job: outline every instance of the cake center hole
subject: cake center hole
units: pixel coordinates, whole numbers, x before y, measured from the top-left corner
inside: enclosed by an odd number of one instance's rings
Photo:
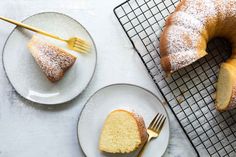
[[[232,49],[231,44],[227,39],[223,38],[222,38],[216,37],[218,38],[214,38],[208,42],[207,47],[207,52],[211,55],[215,57],[220,56],[221,56],[221,59],[222,57],[224,61],[228,59],[231,55],[232,53]]]

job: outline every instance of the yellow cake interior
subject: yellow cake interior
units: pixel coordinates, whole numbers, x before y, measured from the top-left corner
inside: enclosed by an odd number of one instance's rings
[[[233,81],[234,83],[233,79],[235,78],[233,73],[231,72],[235,70],[235,68],[233,66],[227,63],[223,63],[220,70],[219,75],[217,86],[217,90],[218,90],[216,97],[216,106],[218,110],[225,110],[227,107],[230,101],[232,93]]]
[[[129,112],[124,111],[120,110],[117,110],[110,113],[106,120],[100,137],[99,148],[102,152],[103,151],[111,153],[127,153],[131,152],[135,150],[139,147],[141,143],[141,139],[136,120],[135,119]]]

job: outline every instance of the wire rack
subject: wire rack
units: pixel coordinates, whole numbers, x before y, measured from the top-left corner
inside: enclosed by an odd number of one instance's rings
[[[173,12],[179,0],[128,0],[115,8],[114,13],[131,42],[134,48],[138,53],[165,100],[168,104],[183,129],[184,132],[198,155],[199,156],[207,156],[220,157],[226,156],[231,157],[236,156],[236,110],[221,113],[216,110],[214,106],[217,76],[219,69],[219,65],[231,55],[226,52],[231,52],[230,44],[226,41],[222,39],[215,39],[208,44],[207,50],[209,54],[205,57],[196,62],[191,65],[176,72],[170,77],[166,77],[160,65],[159,40],[160,34],[165,23],[165,20],[169,14]]]

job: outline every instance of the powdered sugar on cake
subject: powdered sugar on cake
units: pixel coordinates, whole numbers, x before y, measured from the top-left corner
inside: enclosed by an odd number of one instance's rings
[[[223,7],[225,7],[225,11],[227,15],[232,17],[236,17],[236,1],[234,0],[227,0],[227,2],[224,2],[227,4]]]
[[[185,51],[181,52],[181,51],[177,53],[171,54],[169,56],[171,64],[171,68],[172,70],[171,72],[175,71],[190,64],[198,59],[197,52],[194,50],[187,50],[189,51]]]
[[[37,37],[33,37],[29,43],[29,48],[36,61],[49,80],[53,81],[57,81],[61,79],[63,77],[64,73],[69,67],[73,65],[76,59],[76,58],[65,51],[55,46],[43,41],[38,39]]]
[[[178,12],[172,15],[171,20],[172,18],[171,23],[172,21],[173,25],[179,26],[183,26],[187,29],[188,29],[199,32],[200,33],[202,32],[198,31],[204,29],[204,27],[203,23],[198,20],[195,18],[194,18],[190,15],[182,11],[178,11]]]
[[[200,33],[197,31],[193,29],[185,29],[184,27],[178,26],[171,26],[169,31],[168,32],[168,39],[169,43],[168,45],[169,55],[171,66],[171,71],[174,71],[179,69],[193,62],[198,59],[198,56],[197,51],[196,51],[199,40],[198,38],[192,38],[192,36],[200,36]],[[175,33],[175,35],[171,35],[174,33]]]
[[[191,49],[196,49],[198,45],[199,40],[200,34],[198,31],[192,29],[188,29],[182,26],[178,26],[172,25],[174,26],[170,26],[169,30],[167,32],[168,46],[168,50],[169,54],[175,54],[175,53],[187,51]]]
[[[184,5],[181,5],[181,11],[182,11],[192,16],[192,18],[198,19],[200,21],[204,24],[212,17],[216,17],[217,15],[217,10],[215,5],[214,0],[186,0]]]
[[[195,61],[199,58],[198,52],[198,48],[200,40],[202,40],[202,36],[203,36],[202,32],[206,29],[206,25],[205,25],[210,18],[209,17],[217,17],[217,10],[214,4],[211,0],[185,0],[183,5],[180,6],[180,10],[176,12],[169,19],[173,25],[169,25],[166,32],[167,46],[167,51],[170,57],[171,71],[177,70]]]
[[[206,50],[206,46],[208,41],[215,37],[224,37],[229,40],[230,43],[232,43],[232,56],[229,58],[235,61],[236,39],[236,31],[235,27],[236,23],[236,0],[182,0],[177,7],[176,11],[167,19],[166,26],[161,37],[160,42],[161,57],[161,62],[162,66],[166,73],[170,73],[175,71],[188,65],[194,62],[202,57],[207,54]],[[219,110],[228,110],[236,107],[236,86],[235,79],[233,78],[234,84],[230,85],[224,84],[227,82],[222,82],[223,79],[220,79],[221,83],[217,82],[217,91],[219,92],[230,90],[231,96],[229,102],[222,99],[228,99],[217,95],[216,93],[216,102],[224,102],[223,105],[220,103],[215,104]],[[228,63],[233,65],[232,71],[229,72],[233,74],[231,77],[235,76],[235,69],[236,61],[234,64],[233,61]],[[226,60],[226,64],[227,62],[230,60]]]
[[[58,65],[61,69],[65,70],[64,69],[68,68],[69,65],[74,62],[74,57],[73,57],[69,54],[64,51],[63,50],[56,47],[55,46],[44,43],[40,45],[39,46],[38,48],[40,52],[39,55],[39,57],[46,62],[51,62],[51,64],[53,64]]]
[[[38,64],[43,71],[46,75],[46,76],[50,78],[55,78],[53,79],[58,80],[63,74],[63,70],[60,66],[59,63],[51,59],[53,57],[55,57],[55,54],[46,46],[41,45],[43,46],[39,47],[39,53],[37,57],[35,58]]]
[[[236,85],[234,85],[232,91],[231,99],[229,103],[228,109],[232,109],[236,107]]]

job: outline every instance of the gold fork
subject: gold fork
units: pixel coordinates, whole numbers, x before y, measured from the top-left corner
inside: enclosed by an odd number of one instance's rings
[[[5,21],[16,25],[32,31],[49,37],[62,41],[67,43],[68,48],[75,51],[84,53],[89,52],[90,48],[90,47],[89,43],[84,40],[77,37],[73,37],[67,40],[59,37],[55,35],[49,33],[42,30],[28,25],[20,22],[18,22],[14,20],[0,16],[0,19]]]
[[[158,113],[154,118],[149,125],[149,126],[147,130],[148,135],[148,139],[143,147],[140,151],[137,157],[141,157],[142,156],[145,149],[147,145],[147,143],[151,141],[151,139],[157,138],[159,136],[165,122],[166,118],[164,115]]]

